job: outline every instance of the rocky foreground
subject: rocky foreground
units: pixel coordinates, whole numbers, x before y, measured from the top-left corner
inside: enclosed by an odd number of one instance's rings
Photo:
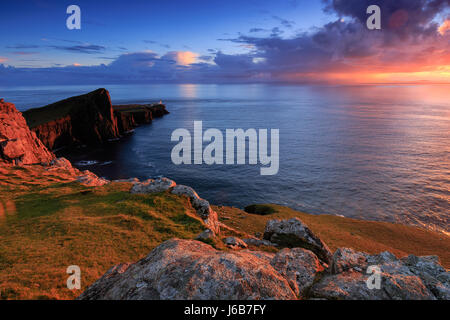
[[[231,251],[220,251],[205,243],[194,240],[173,239],[165,242],[156,248],[145,258],[133,264],[129,263],[120,264],[113,267],[81,295],[78,299],[201,299],[205,300],[218,299],[322,299],[425,300],[450,299],[450,274],[440,265],[438,256],[425,256],[419,257],[412,255],[399,259],[389,252],[372,255],[362,252],[357,252],[350,248],[340,248],[332,254],[327,245],[298,218],[286,220],[268,220],[262,240],[256,238],[240,239],[232,236],[222,240]],[[197,237],[201,240],[211,239],[219,236],[221,227],[226,227],[218,222],[217,215],[210,207],[207,201],[199,198],[195,191],[186,186],[179,186],[172,180],[166,178],[142,182],[135,181],[131,193],[141,193],[170,192],[189,198],[208,229]],[[247,250],[247,244],[271,246],[280,250],[276,253]],[[374,268],[380,280],[378,288],[371,286]],[[196,203],[203,203],[199,207]]]

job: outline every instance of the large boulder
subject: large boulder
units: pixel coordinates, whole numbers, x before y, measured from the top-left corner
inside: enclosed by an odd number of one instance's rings
[[[449,284],[445,282],[446,274],[445,269],[441,267],[436,259],[432,257],[420,257],[412,256],[402,259],[397,259],[392,253],[384,252],[377,255],[371,255],[348,248],[340,248],[334,253],[330,274],[325,275],[319,282],[315,283],[311,291],[312,296],[320,298],[332,299],[409,300],[424,300],[449,299]],[[380,282],[380,288],[369,286],[370,276],[375,277],[375,270],[379,270]]]
[[[325,270],[315,254],[308,250],[300,248],[294,248],[292,249],[286,248],[279,251],[271,261],[271,265],[286,279],[297,296],[304,297],[307,295],[308,291],[313,284],[317,276]]]
[[[310,250],[316,254],[319,258],[319,259],[328,264],[331,262],[332,254],[327,245],[317,236],[311,231],[307,225],[297,218],[293,218],[288,220],[269,220],[266,225],[263,238],[282,247],[286,247],[290,248],[299,247]]]
[[[123,264],[113,267],[103,276],[86,290],[78,299],[85,300],[110,299],[115,300],[147,300],[162,299],[166,300],[181,299],[220,300],[297,299],[288,282],[266,260],[249,251],[221,252],[208,245],[198,241],[174,239],[165,242],[153,250],[148,256],[134,264]]]
[[[24,118],[20,112],[15,107],[13,103],[5,103],[1,98],[0,105],[0,160],[17,165],[40,164],[49,164],[55,157],[55,155],[49,151],[37,137],[34,132],[30,131]]]

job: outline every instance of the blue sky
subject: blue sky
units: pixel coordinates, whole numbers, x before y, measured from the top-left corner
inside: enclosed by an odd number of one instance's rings
[[[106,1],[17,0],[0,2],[1,19],[0,68],[0,85],[79,84],[176,82],[181,83],[280,82],[311,83],[345,83],[450,82],[450,0],[239,0],[184,0],[146,1],[142,0]],[[67,6],[77,4],[81,9],[81,30],[68,30],[66,26]],[[366,27],[367,7],[375,4],[381,8],[381,30],[370,30]]]
[[[137,1],[50,1],[40,0],[28,1],[1,1],[0,8],[2,14],[0,29],[9,31],[2,34],[2,45],[0,56],[7,59],[4,64],[19,67],[45,67],[76,64],[87,65],[108,64],[113,59],[124,53],[151,50],[162,55],[169,51],[191,51],[203,55],[210,55],[212,50],[221,50],[227,53],[240,53],[248,51],[243,45],[221,40],[236,37],[241,33],[250,33],[250,29],[264,29],[268,31],[258,31],[259,35],[270,34],[273,28],[277,28],[286,36],[307,30],[313,26],[319,26],[330,19],[330,15],[323,12],[323,4],[319,1],[298,0],[272,1],[199,0]],[[71,4],[76,4],[81,8],[82,18],[82,30],[68,30],[66,26],[66,8]],[[68,51],[63,48],[78,45],[86,46],[91,45],[98,46],[98,50],[93,50],[88,54],[76,51]]]

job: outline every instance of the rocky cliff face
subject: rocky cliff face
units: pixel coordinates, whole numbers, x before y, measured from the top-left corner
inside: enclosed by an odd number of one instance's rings
[[[0,101],[0,160],[17,165],[28,164],[47,164],[54,160],[55,158],[54,154],[49,151],[37,137],[36,134],[29,129],[25,120],[21,113],[15,108],[14,104],[10,103],[5,103],[2,98]]]
[[[51,150],[66,146],[79,145],[94,145],[104,143],[110,140],[117,139],[126,132],[142,124],[151,122],[153,118],[168,113],[163,105],[152,106],[143,105],[119,106],[116,108],[112,106],[109,92],[105,89],[99,89],[87,94],[69,98],[41,108],[32,109],[23,113],[32,131],[34,131],[44,144]]]
[[[169,113],[163,104],[158,104],[154,105],[121,105],[113,106],[114,114],[117,120],[118,128],[121,134],[125,133],[141,125],[151,123],[153,119],[161,117]]]

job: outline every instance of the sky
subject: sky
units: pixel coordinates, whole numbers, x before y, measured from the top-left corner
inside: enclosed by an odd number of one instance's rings
[[[450,83],[450,0],[244,0],[237,1],[199,0],[168,0],[164,1],[146,0],[110,1],[17,0],[0,2],[0,85],[30,85],[173,82],[178,83],[225,83],[270,82],[315,83]],[[74,4],[81,8],[81,30],[70,30],[66,27],[67,7]],[[381,8],[381,30],[370,30],[366,27],[367,7],[374,4]]]

